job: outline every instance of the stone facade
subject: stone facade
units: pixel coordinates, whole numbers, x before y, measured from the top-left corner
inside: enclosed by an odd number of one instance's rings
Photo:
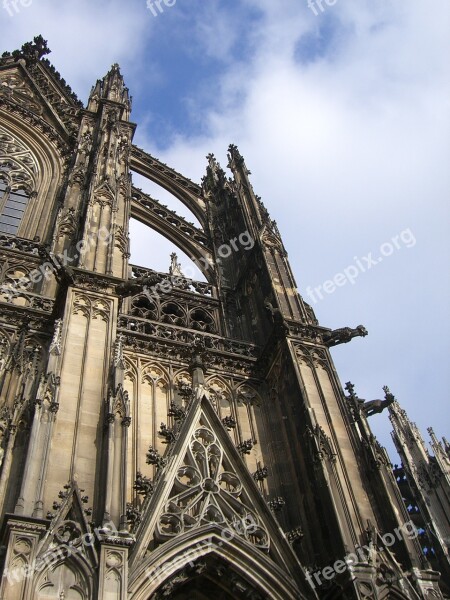
[[[363,327],[332,330],[318,324],[313,312],[298,293],[278,228],[253,190],[245,162],[236,146],[229,146],[229,178],[211,154],[200,186],[132,144],[135,125],[130,120],[131,100],[117,64],[93,88],[85,108],[45,57],[48,45],[39,37],[0,59],[0,503],[3,574],[0,597],[5,600],[142,600],[170,598],[379,600],[443,598],[438,569],[448,552],[432,563],[424,554],[388,457],[369,430],[368,417],[388,406],[394,416],[400,409],[388,389],[384,401],[363,402],[349,383],[343,392],[328,349],[367,333]],[[207,282],[186,279],[174,254],[168,275],[129,264],[129,218],[135,218],[164,235],[196,262]],[[173,194],[191,210],[201,225],[196,227],[132,185],[132,172],[139,173]],[[448,485],[437,493],[431,512],[444,505],[436,519],[440,542],[448,541]],[[436,462],[448,469],[448,449],[440,447]]]

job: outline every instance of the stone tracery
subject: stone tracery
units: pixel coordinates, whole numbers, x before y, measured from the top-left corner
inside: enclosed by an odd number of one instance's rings
[[[269,550],[269,537],[257,514],[250,506],[240,479],[232,469],[231,465],[212,430],[203,424],[194,431],[190,440],[183,463],[178,470],[171,495],[157,523],[156,536],[158,540],[163,541],[206,524],[216,524],[228,530],[228,536],[239,535],[263,551]]]

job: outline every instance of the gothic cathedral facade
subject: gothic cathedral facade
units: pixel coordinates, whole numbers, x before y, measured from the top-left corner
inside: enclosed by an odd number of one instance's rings
[[[85,108],[48,61],[46,42],[39,36],[0,60],[0,487],[2,600],[148,600],[152,599],[405,600],[444,598],[439,565],[448,560],[448,483],[435,496],[444,509],[439,515],[439,558],[427,557],[388,456],[371,433],[367,417],[388,406],[400,432],[402,411],[387,387],[384,400],[365,402],[357,397],[350,383],[343,392],[328,349],[367,333],[363,327],[335,330],[319,325],[310,306],[299,296],[280,233],[251,185],[245,161],[236,146],[229,146],[229,178],[210,154],[204,179],[198,185],[132,143],[136,125],[130,120],[131,100],[117,64],[95,84]],[[129,222],[132,217],[160,233],[195,260],[206,280],[197,282],[184,276],[175,254],[168,274],[129,264]],[[193,213],[200,225],[191,224],[133,185],[132,172],[138,173],[170,192]],[[449,472],[448,447],[441,449],[436,479]]]

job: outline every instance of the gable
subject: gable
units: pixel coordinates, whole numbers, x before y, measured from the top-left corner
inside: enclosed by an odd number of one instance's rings
[[[57,88],[40,63],[35,65],[31,72],[18,63],[13,63],[0,68],[0,103],[10,107],[16,107],[34,117],[44,121],[58,132],[63,138],[67,138],[72,132],[74,128],[71,124],[77,110],[65,97],[63,93],[57,91]]]
[[[141,564],[151,562],[151,556],[160,554],[160,548],[166,544],[170,547],[174,544],[185,545],[188,539],[193,543],[196,533],[201,537],[206,530],[213,528],[221,545],[244,547],[247,554],[265,562],[270,561],[304,588],[305,577],[303,569],[246,466],[206,395],[202,394],[189,408],[175,440],[165,456],[165,466],[157,473],[155,491],[144,504],[141,523],[136,532],[136,542],[130,557],[131,569],[139,570]]]

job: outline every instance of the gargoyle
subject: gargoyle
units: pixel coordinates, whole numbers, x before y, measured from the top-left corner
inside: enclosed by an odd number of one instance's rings
[[[365,337],[368,333],[364,326],[360,325],[354,329],[347,327],[342,328],[331,331],[324,333],[323,337],[323,341],[327,347],[330,347],[349,342],[356,337]]]
[[[264,307],[269,314],[270,312],[271,320],[274,322],[279,321],[281,316],[281,320],[282,318],[281,312],[279,308],[273,306],[271,302],[267,299],[266,299],[264,303]]]
[[[361,404],[360,408],[364,415],[367,417],[383,412],[383,410],[392,404],[396,399],[392,396],[388,396],[385,400],[377,399],[370,401],[366,401],[362,399],[358,399]]]
[[[147,287],[151,288],[161,281],[162,277],[163,276],[156,274],[148,276],[131,279],[116,286],[115,290],[118,295],[122,297],[134,296],[140,293]]]

